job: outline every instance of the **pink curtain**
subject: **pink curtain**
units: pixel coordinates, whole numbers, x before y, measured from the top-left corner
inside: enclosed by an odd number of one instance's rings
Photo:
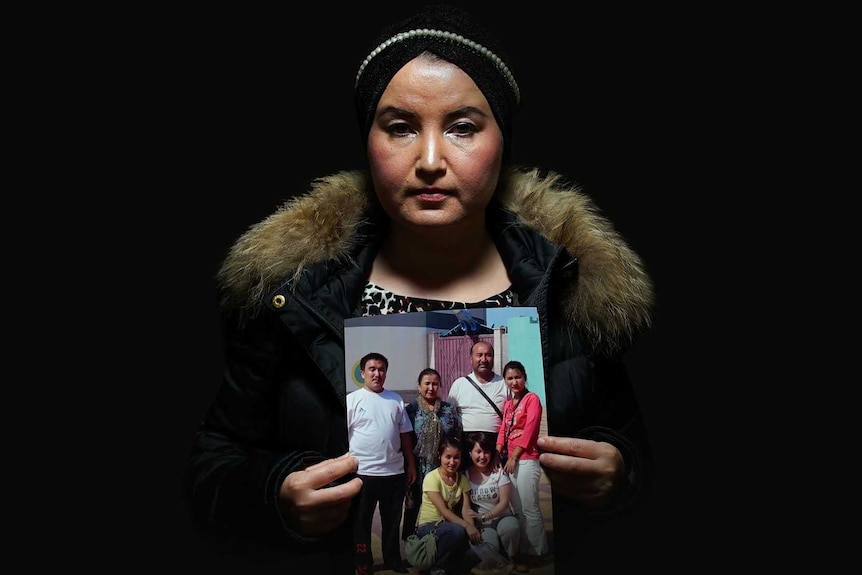
[[[472,364],[470,358],[470,350],[477,336],[454,336],[442,338],[435,335],[434,342],[435,367],[441,375],[441,383],[440,398],[446,400],[453,381],[459,377],[472,372]],[[477,339],[494,345],[494,334],[480,334]]]

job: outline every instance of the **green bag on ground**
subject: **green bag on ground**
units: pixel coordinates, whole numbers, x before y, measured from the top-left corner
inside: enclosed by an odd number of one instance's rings
[[[405,548],[407,561],[413,566],[420,570],[424,570],[428,569],[434,565],[437,553],[437,545],[436,526],[432,531],[425,535],[420,537],[415,533],[407,537]]]

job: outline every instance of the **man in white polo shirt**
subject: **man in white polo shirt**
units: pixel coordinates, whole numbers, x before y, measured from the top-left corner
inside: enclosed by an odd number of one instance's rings
[[[504,403],[508,397],[509,391],[502,376],[493,372],[494,358],[494,349],[491,344],[483,341],[477,341],[471,346],[470,355],[473,369],[472,373],[458,378],[453,382],[446,399],[457,407],[462,419],[464,437],[473,430],[496,434],[501,424],[501,414]],[[487,398],[479,390],[483,390]],[[497,406],[496,410],[491,402]],[[471,383],[470,377],[475,384]]]
[[[386,569],[401,573],[407,572],[401,557],[399,532],[406,488],[416,480],[416,470],[411,433],[413,429],[402,397],[395,392],[384,388],[388,366],[388,359],[381,354],[373,352],[361,357],[360,368],[364,386],[346,395],[349,450],[359,461],[357,475],[364,481],[358,499],[354,529],[355,565],[357,574],[371,573],[374,562],[371,549],[371,534],[375,508],[379,505],[382,531],[381,535],[383,560]]]

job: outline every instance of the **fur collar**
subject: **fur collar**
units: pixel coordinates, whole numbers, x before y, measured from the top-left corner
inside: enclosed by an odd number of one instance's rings
[[[653,286],[638,255],[632,251],[606,218],[601,215],[592,200],[573,185],[565,183],[559,173],[542,174],[537,170],[511,168],[501,178],[496,198],[528,227],[535,229],[555,244],[564,245],[579,262],[578,287],[567,292],[565,306],[570,323],[586,333],[595,347],[614,349],[631,339],[636,332],[650,325],[650,313],[654,303]],[[274,213],[248,229],[231,248],[216,277],[223,293],[222,306],[255,307],[264,295],[286,276],[297,277],[306,265],[343,257],[348,249],[353,233],[370,207],[366,175],[359,171],[346,171],[315,180],[308,194],[291,198]]]

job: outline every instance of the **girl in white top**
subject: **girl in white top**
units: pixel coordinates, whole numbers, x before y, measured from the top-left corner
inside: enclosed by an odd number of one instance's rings
[[[512,511],[510,500],[513,488],[510,478],[503,468],[496,464],[496,435],[491,433],[474,432],[466,435],[465,446],[471,458],[471,462],[466,472],[470,485],[471,513],[480,522],[482,539],[498,552],[512,560],[518,555],[520,536],[519,521]],[[517,572],[528,572],[526,566],[518,564],[513,569]]]

